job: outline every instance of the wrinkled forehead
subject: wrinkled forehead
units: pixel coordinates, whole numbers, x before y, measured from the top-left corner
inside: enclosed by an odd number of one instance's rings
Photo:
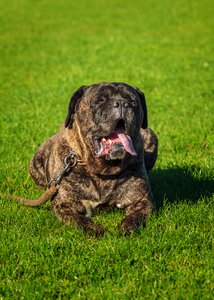
[[[104,84],[99,84],[91,86],[87,92],[87,97],[94,99],[104,98],[109,99],[121,98],[125,99],[130,100],[134,98],[138,98],[138,95],[134,89],[130,86],[123,84],[108,84],[102,83]]]

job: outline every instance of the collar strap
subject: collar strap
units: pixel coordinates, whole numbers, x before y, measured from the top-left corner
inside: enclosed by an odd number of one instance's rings
[[[79,156],[78,155],[75,151],[71,150],[68,155],[64,158],[64,167],[55,177],[50,180],[48,184],[48,188],[49,188],[53,185],[59,185],[64,177],[68,175],[73,167],[78,163],[81,165],[85,165],[85,163],[83,161],[79,160]]]

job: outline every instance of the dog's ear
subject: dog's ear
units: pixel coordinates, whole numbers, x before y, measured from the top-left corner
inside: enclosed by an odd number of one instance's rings
[[[72,126],[74,115],[78,107],[78,105],[84,93],[87,88],[87,86],[82,86],[77,90],[75,91],[71,97],[68,109],[68,113],[65,122],[65,127],[71,128]]]
[[[141,127],[144,129],[146,129],[148,126],[148,118],[147,109],[145,96],[143,92],[142,92],[137,88],[135,88],[140,98],[140,100],[143,111],[144,114]]]

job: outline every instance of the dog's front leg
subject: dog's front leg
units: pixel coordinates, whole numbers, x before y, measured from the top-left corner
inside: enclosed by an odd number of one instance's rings
[[[81,228],[87,233],[98,236],[102,236],[103,235],[105,230],[101,225],[96,223],[90,218],[85,216],[86,210],[84,206],[83,206],[81,202],[72,201],[69,199],[68,201],[64,200],[62,201],[60,195],[57,195],[55,199],[53,200],[52,204],[52,208],[56,216],[62,221],[71,225],[77,226],[77,227]]]
[[[129,234],[136,229],[141,226],[145,226],[146,220],[147,218],[155,209],[153,201],[153,197],[150,188],[150,186],[147,186],[146,191],[145,190],[141,192],[137,188],[132,194],[132,198],[129,198],[129,201],[126,200],[121,202],[117,204],[117,206],[123,208],[126,214],[125,218],[122,221],[120,225],[121,230],[123,234],[127,235]],[[129,195],[130,197],[130,193],[128,193]]]

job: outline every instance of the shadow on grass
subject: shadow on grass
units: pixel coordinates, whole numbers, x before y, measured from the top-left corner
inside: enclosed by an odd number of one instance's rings
[[[214,185],[213,181],[206,179],[200,179],[194,178],[190,171],[186,169],[180,168],[171,168],[169,169],[157,169],[151,172],[149,176],[150,181],[157,208],[158,209],[162,207],[165,201],[172,203],[176,203],[182,201],[188,201],[192,203],[196,203],[202,197],[207,197],[211,196],[214,191]]]

